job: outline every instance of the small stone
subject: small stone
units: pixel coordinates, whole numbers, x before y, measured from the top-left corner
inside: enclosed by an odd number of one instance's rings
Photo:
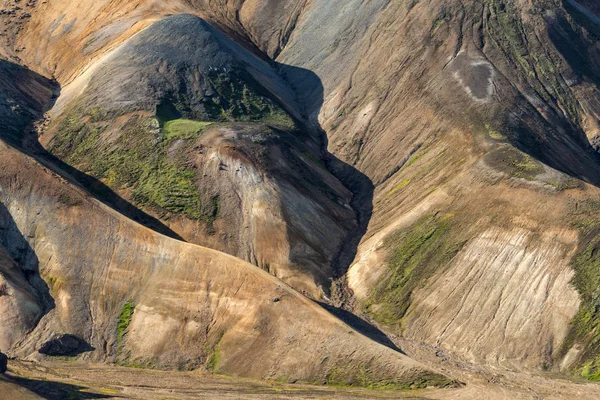
[[[6,373],[8,365],[8,357],[4,354],[0,352],[0,373],[4,374],[5,373]]]

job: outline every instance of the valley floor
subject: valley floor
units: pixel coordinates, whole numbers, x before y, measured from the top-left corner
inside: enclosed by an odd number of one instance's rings
[[[12,361],[9,366],[8,380],[0,380],[0,395],[9,393],[9,385],[19,399],[38,399],[35,395],[26,397],[23,387],[45,399],[52,400],[75,399],[132,399],[156,400],[202,399],[371,399],[429,399],[433,392],[429,390],[405,392],[328,387],[324,386],[296,385],[229,377],[196,372],[161,371],[74,362],[43,364]],[[8,381],[16,383],[20,388],[10,385]]]
[[[600,385],[504,371],[490,371],[476,370],[457,363],[437,363],[439,367],[460,376],[467,384],[457,389],[433,389],[409,391],[405,392],[286,384],[222,376],[196,372],[159,371],[79,362],[60,362],[40,364],[22,361],[12,361],[5,379],[0,374],[0,393],[7,398],[60,400],[67,399],[152,399],[171,400],[207,398],[232,399],[411,399],[464,400],[487,399],[491,400],[544,399],[600,399]]]

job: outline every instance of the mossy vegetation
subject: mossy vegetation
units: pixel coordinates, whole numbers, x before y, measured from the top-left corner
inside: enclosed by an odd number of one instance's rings
[[[389,269],[387,273],[375,288],[365,304],[365,310],[379,322],[391,326],[400,326],[403,318],[410,305],[411,295],[415,289],[421,285],[435,272],[441,267],[449,263],[465,244],[455,235],[449,235],[455,219],[455,215],[449,214],[424,217],[412,226],[398,231],[386,238],[384,245],[389,251],[387,262]]]
[[[386,196],[386,198],[387,198],[393,195],[393,194],[409,185],[411,181],[410,179],[404,179],[391,190]]]
[[[296,130],[294,121],[246,71],[212,71],[205,77],[212,89],[212,95],[197,99],[189,98],[186,91],[167,95],[155,108],[155,119],[143,112],[131,114],[129,121],[115,129],[114,124],[118,116],[99,107],[87,110],[76,107],[64,118],[57,122],[56,133],[49,151],[69,164],[102,181],[110,188],[120,194],[127,193],[128,199],[136,205],[152,210],[162,218],[169,218],[171,214],[184,215],[188,218],[205,222],[210,231],[213,221],[218,217],[219,197],[208,188],[203,188],[192,166],[185,159],[185,155],[207,128],[216,123],[234,122],[259,123],[279,129]],[[176,151],[170,150],[176,141]]]
[[[197,121],[180,118],[181,119],[170,120],[164,123],[163,127],[164,133],[164,139],[168,141],[179,139],[184,140],[188,140],[197,138],[203,130],[212,124],[211,122]]]
[[[254,79],[250,74],[241,70],[236,71],[224,72],[213,71],[208,74],[208,80],[217,94],[204,102],[204,107],[208,115],[209,120],[221,121],[260,122],[278,126],[288,129],[296,129],[295,121],[281,107],[271,100],[263,88]]]
[[[502,134],[501,132],[495,129],[490,125],[489,124],[485,124],[485,129],[487,134],[491,139],[499,141],[505,140],[507,139],[506,135]]]
[[[545,170],[543,165],[532,157],[524,153],[519,151],[511,146],[503,146],[496,150],[486,156],[486,163],[492,167],[502,172],[506,173],[509,177],[520,178],[531,181],[535,181],[537,176],[543,173]]]
[[[117,342],[120,344],[126,334],[132,319],[135,308],[133,301],[129,300],[123,304],[121,311],[117,320]]]
[[[178,139],[192,143],[211,123],[178,119],[165,122],[162,132],[156,119],[133,116],[123,129],[116,145],[110,146],[104,144],[100,137],[103,132],[103,123],[83,123],[81,119],[72,114],[62,121],[51,147],[52,152],[70,164],[99,179],[113,190],[125,189],[130,192],[132,201],[139,206],[152,208],[160,214],[172,213],[184,215],[192,219],[206,221],[212,223],[216,217],[214,203],[201,204],[199,190],[196,184],[196,174],[190,167],[176,159],[169,158],[167,150],[173,140]]]
[[[428,153],[429,149],[430,148],[424,148],[411,156],[402,168],[403,169],[407,169],[418,162],[420,160]]]
[[[208,370],[215,372],[217,369],[219,364],[220,358],[220,350],[217,346],[212,352],[209,357],[206,365]]]
[[[204,346],[204,350],[207,356],[205,365],[207,369],[212,372],[216,372],[218,368],[221,358],[221,352],[219,346],[219,344],[222,339],[224,335],[224,332],[221,332],[215,342],[211,344],[207,342]]]
[[[579,109],[578,102],[562,79],[560,73],[556,70],[556,66],[560,65],[560,58],[549,49],[545,47],[538,41],[534,26],[523,21],[514,3],[504,0],[490,0],[486,15],[486,35],[490,41],[501,53],[505,60],[512,63],[516,68],[519,79],[529,84],[543,101],[560,112],[564,111],[573,122],[577,123],[579,119]],[[549,5],[550,8],[556,5]]]
[[[439,29],[442,25],[450,20],[450,14],[448,10],[444,7],[442,7],[442,8],[436,17],[432,24],[430,31],[430,36],[434,36]]]
[[[454,385],[456,383],[442,376],[431,374],[422,374],[416,379],[412,381],[402,381],[390,379],[382,379],[377,377],[370,369],[367,365],[361,365],[357,368],[348,367],[334,367],[326,374],[326,385],[340,388],[355,387],[366,388],[372,390],[408,390],[423,389],[429,387],[446,387]]]
[[[572,321],[569,333],[561,349],[561,355],[565,355],[573,345],[578,344],[584,349],[573,367],[575,374],[589,380],[600,381],[600,249],[600,225],[596,217],[589,216],[597,211],[599,207],[598,202],[589,202],[578,207],[577,216],[589,215],[586,218],[577,218],[581,231],[588,239],[582,249],[571,262],[571,266],[575,273],[572,283],[580,295],[581,303],[577,314]]]

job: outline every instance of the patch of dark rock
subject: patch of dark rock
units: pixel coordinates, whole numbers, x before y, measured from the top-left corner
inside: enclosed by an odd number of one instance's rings
[[[6,373],[8,366],[8,358],[5,354],[1,353],[0,354],[0,373],[4,374],[5,373]]]
[[[44,343],[39,350],[39,353],[50,356],[75,356],[90,351],[94,350],[94,348],[82,339],[74,335],[68,334],[63,334],[65,335],[58,336]]]

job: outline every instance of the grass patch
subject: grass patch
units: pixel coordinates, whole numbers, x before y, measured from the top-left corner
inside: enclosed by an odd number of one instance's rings
[[[347,367],[334,367],[326,374],[326,385],[329,386],[343,388],[358,387],[373,390],[407,390],[424,389],[430,387],[436,387],[441,388],[455,385],[455,383],[449,379],[439,375],[431,374],[421,374],[418,378],[411,381],[402,381],[391,379],[380,379],[374,374],[367,365],[361,365],[357,368]]]
[[[531,181],[535,181],[537,176],[545,171],[544,166],[532,157],[515,149],[510,146],[504,146],[490,153],[486,157],[487,164],[496,169],[505,173],[511,177],[525,179]]]
[[[186,164],[169,158],[166,150],[173,139],[195,139],[211,123],[181,119],[168,121],[163,124],[164,135],[161,139],[156,119],[135,116],[130,119],[116,145],[108,148],[99,141],[101,129],[93,124],[86,124],[75,116],[70,116],[61,122],[58,128],[58,132],[51,146],[51,152],[90,175],[102,180],[107,186],[116,191],[126,188],[131,195],[131,200],[138,206],[151,208],[164,217],[167,213],[182,214],[191,219],[204,221],[210,224],[217,218],[218,206],[211,200],[201,201],[201,195],[196,183],[196,172]]]
[[[221,358],[220,347],[219,349],[219,344],[222,339],[224,335],[224,332],[221,332],[215,342],[211,344],[209,343],[205,343],[204,350],[207,355],[206,364],[206,368],[213,373],[217,371]]]
[[[163,126],[164,138],[168,141],[179,139],[188,140],[197,138],[204,129],[212,124],[211,122],[189,120],[187,119],[176,119],[165,122]]]
[[[169,218],[172,213],[205,222],[210,232],[219,210],[219,198],[212,188],[201,188],[195,169],[186,162],[185,154],[194,145],[194,141],[214,122],[232,122],[261,123],[288,130],[296,130],[295,122],[280,105],[269,97],[269,93],[244,70],[223,72],[213,71],[208,74],[207,79],[213,90],[212,96],[200,100],[187,98],[185,93],[168,94],[155,108],[156,119],[138,115],[131,117],[116,137],[108,129],[116,115],[107,113],[103,108],[94,108],[86,111],[76,107],[64,118],[57,122],[56,133],[50,146],[51,153],[69,164],[101,181],[118,194],[126,193],[128,197],[135,205],[151,209],[161,218]],[[169,150],[173,140],[187,141],[174,152]],[[102,198],[107,192],[99,187],[96,194]]]
[[[133,194],[133,199],[137,204],[142,205],[156,206],[177,214],[183,214],[193,219],[199,220],[212,215],[204,212],[195,184],[196,172],[184,169],[164,161],[159,161],[154,168],[145,170],[140,177],[140,183],[136,185]]]
[[[215,348],[210,355],[207,361],[207,369],[215,373],[217,369],[220,361],[220,350],[217,346]]]
[[[431,27],[430,30],[430,36],[434,36],[441,26],[445,23],[449,21],[451,16],[444,6],[443,7],[433,22]]]
[[[414,290],[441,267],[449,263],[462,248],[465,242],[461,242],[453,235],[449,236],[455,217],[451,213],[443,216],[426,216],[406,230],[402,229],[394,233],[384,240],[384,245],[389,251],[387,262],[389,269],[387,273],[373,291],[365,303],[365,310],[379,322],[391,326],[400,326],[403,318],[410,305],[410,298]]]
[[[575,272],[572,283],[580,294],[581,300],[579,311],[571,323],[571,327],[562,349],[564,355],[576,343],[582,344],[584,351],[580,356],[579,369],[575,370],[581,377],[591,380],[600,381],[600,259],[597,255],[600,248],[600,236],[596,236],[572,261],[571,266]]]
[[[501,140],[505,140],[508,138],[500,132],[494,129],[491,125],[487,124],[485,124],[485,128],[488,135],[491,139],[501,141]]]
[[[204,102],[204,107],[210,120],[221,121],[260,122],[274,125],[293,130],[297,127],[294,121],[277,103],[270,99],[264,88],[246,71],[241,70],[224,73],[214,71],[209,74],[208,78],[217,96]]]
[[[491,0],[486,15],[487,20],[485,33],[491,44],[495,46],[506,60],[514,65],[519,80],[527,82],[535,91],[544,102],[559,112],[561,107],[576,124],[579,119],[579,108],[577,100],[560,79],[560,74],[555,71],[555,66],[559,62],[555,55],[542,47],[533,45],[536,34],[532,24],[523,21],[517,8],[513,3],[499,0]],[[546,7],[556,7],[547,3]],[[562,15],[559,19],[563,19]]]
[[[565,355],[572,346],[577,343],[584,349],[580,355],[578,361],[572,369],[575,374],[592,381],[600,381],[600,236],[599,232],[600,226],[594,214],[598,207],[598,203],[590,200],[589,204],[584,204],[575,212],[579,218],[572,225],[580,229],[581,233],[589,238],[583,249],[572,259],[571,266],[575,273],[571,282],[580,295],[581,302],[578,312],[571,322],[569,333],[561,348],[561,355]]]
[[[406,169],[413,165],[423,158],[427,153],[430,149],[425,149],[423,150],[418,152],[409,158],[409,159],[404,165],[401,169]]]
[[[135,306],[133,301],[129,300],[123,304],[121,311],[117,320],[117,340],[120,345],[124,337],[127,333],[128,328],[131,322],[132,317],[135,310]]]

